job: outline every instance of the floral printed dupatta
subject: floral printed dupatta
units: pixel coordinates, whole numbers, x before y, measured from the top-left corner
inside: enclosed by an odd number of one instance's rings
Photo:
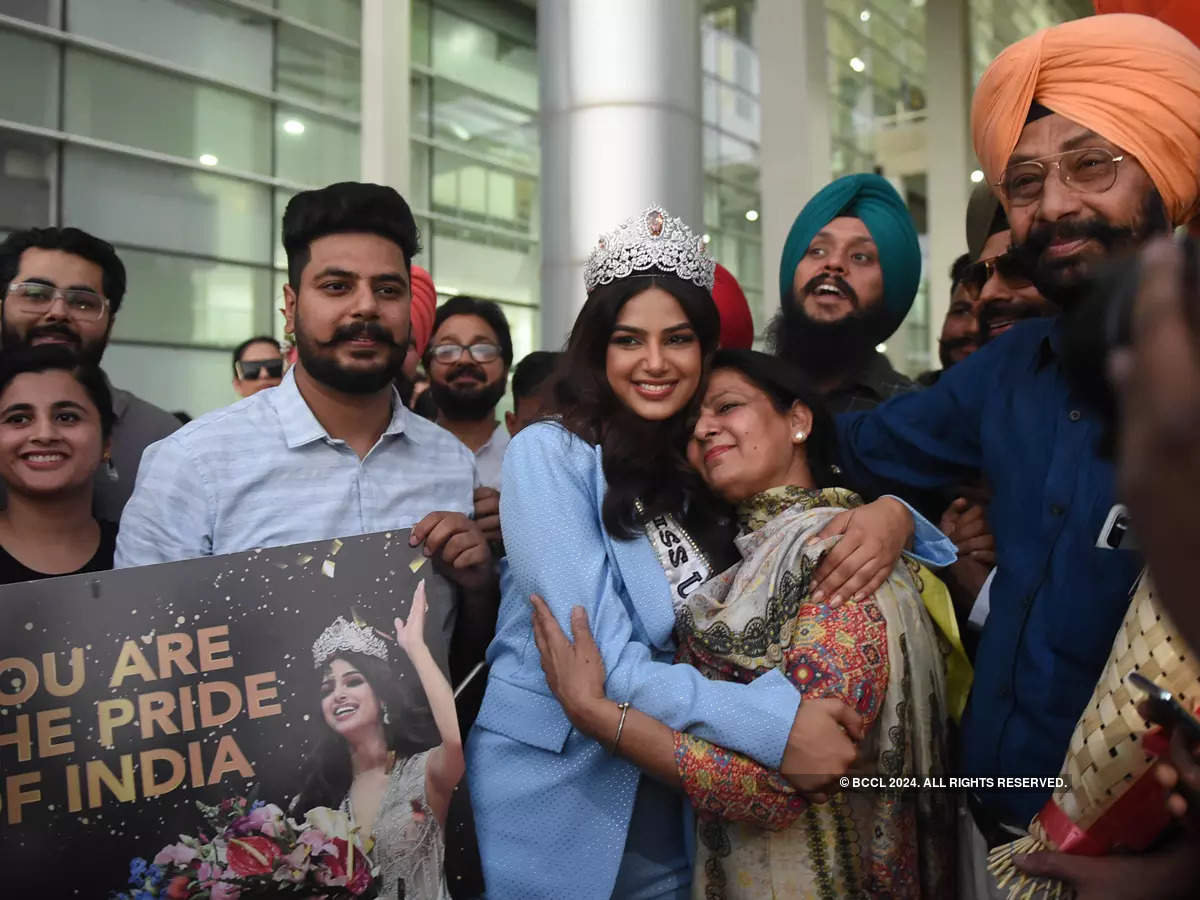
[[[857,774],[888,777],[945,775],[945,678],[943,656],[934,627],[922,605],[919,567],[903,560],[871,598],[834,609],[810,602],[808,582],[821,556],[838,538],[806,545],[836,515],[863,502],[845,489],[808,490],[784,486],[753,497],[738,510],[744,533],[736,542],[744,560],[703,585],[677,612],[678,657],[712,678],[747,682],[773,668],[781,669],[806,697],[836,696],[857,707],[870,725],[861,747]],[[693,897],[811,897],[824,898],[871,897],[922,898],[951,897],[953,810],[947,795],[936,791],[879,789],[840,792],[825,805],[798,804],[791,787],[779,779],[732,779],[748,792],[745,809],[790,803],[783,830],[772,831],[754,824],[757,815],[711,813],[733,807],[703,802],[729,770],[727,760],[683,736],[677,755],[685,785],[700,816]],[[793,794],[790,798],[763,797],[763,784],[771,791]]]

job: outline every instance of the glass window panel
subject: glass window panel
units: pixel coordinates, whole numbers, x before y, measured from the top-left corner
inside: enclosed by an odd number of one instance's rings
[[[105,2],[72,2],[70,8],[69,27],[72,32],[88,36],[119,47],[161,59],[257,90],[272,90],[272,23],[270,19],[250,13],[244,8],[208,0],[105,0]]]
[[[431,205],[430,195],[431,185],[430,167],[432,150],[425,145],[413,141],[410,145],[410,176],[409,193],[406,198],[413,207],[429,210]]]
[[[263,264],[271,263],[271,190],[266,187],[209,173],[155,163],[82,147],[65,147],[62,193],[64,220],[113,242]]]
[[[59,0],[0,0],[0,14],[11,16],[44,25],[57,27],[59,22]]]
[[[413,0],[411,12],[411,62],[429,67],[431,61],[430,41],[431,37],[431,9],[427,0]]]
[[[335,33],[352,40],[359,41],[361,37],[361,5],[359,0],[276,0],[276,6],[281,13]]]
[[[148,341],[177,344],[232,347],[251,335],[271,330],[273,273],[267,269],[213,262],[144,251],[121,249],[119,253],[126,267],[129,289],[114,324],[113,339]]]
[[[103,367],[114,385],[134,388],[140,397],[166,410],[182,410],[195,417],[230,404],[239,399],[232,389],[231,349],[210,349],[169,347],[111,341],[104,355]]]
[[[0,227],[11,229],[50,225],[52,218],[51,206],[57,161],[55,145],[46,140],[17,133],[0,131],[0,199]]]
[[[276,174],[281,178],[301,183],[322,186],[336,182],[358,179],[360,170],[360,142],[358,129],[319,116],[284,108],[276,111]]]
[[[538,347],[539,311],[535,308],[502,303],[502,308],[508,321],[513,344],[514,365]]]
[[[410,79],[410,126],[412,134],[430,136],[430,103],[431,83],[428,77],[412,72]]]
[[[487,156],[501,163],[534,170],[538,168],[539,152],[537,124],[532,113],[497,103],[488,97],[441,79],[435,79],[433,85],[432,127],[434,137],[446,142],[460,145],[471,152]]]
[[[477,161],[446,151],[433,149],[432,203],[434,211],[472,219],[480,223],[532,232],[535,228],[535,210],[537,203],[537,179],[493,169]]]
[[[193,160],[209,156],[216,157],[220,165],[237,170],[269,175],[271,171],[270,105],[266,101],[69,47],[66,55],[65,130],[72,133],[165,153]]]
[[[356,113],[360,106],[360,52],[333,43],[309,32],[282,23],[278,26],[277,55],[277,89],[280,94],[350,113]]]
[[[275,190],[274,195],[274,216],[272,222],[273,262],[276,267],[286,269],[287,265],[286,254],[282,245],[282,219],[288,203],[296,192],[288,190]]]
[[[538,71],[536,53],[532,46],[435,7],[432,13],[432,67],[436,72],[453,78],[486,93],[502,97],[531,109],[536,108],[538,97],[537,77]]]
[[[56,45],[9,31],[0,31],[0,79],[7,89],[0,91],[0,117],[32,125],[51,128],[57,128],[58,90],[59,79],[58,72],[59,49]]]
[[[540,264],[536,244],[476,230],[464,225],[439,222],[434,225],[432,234],[426,233],[425,241],[430,250],[429,255],[417,260],[422,265],[432,265],[433,279],[439,293],[456,294],[463,293],[521,304],[535,304]]]

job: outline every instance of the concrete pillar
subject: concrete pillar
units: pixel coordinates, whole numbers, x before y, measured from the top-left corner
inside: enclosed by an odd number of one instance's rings
[[[361,129],[361,180],[391,186],[407,197],[410,178],[410,110],[411,0],[362,0]]]
[[[759,320],[764,328],[778,308],[778,271],[782,249],[793,220],[805,203],[831,179],[831,138],[826,41],[825,6],[823,0],[758,0],[755,32],[760,64],[761,143],[760,148],[761,172],[764,303],[765,317]]]
[[[969,113],[973,87],[971,83],[967,5],[959,0],[926,0],[927,85],[928,223],[929,247],[929,346],[935,368],[937,361],[937,342],[950,299],[950,268],[955,258],[966,251],[965,224],[966,211],[971,189],[970,172],[977,167],[970,137]]]
[[[564,341],[585,298],[582,276],[584,263],[600,234],[655,202],[682,219],[698,234],[702,232],[701,68],[698,0],[543,0],[538,5],[538,54],[540,63],[541,215],[542,278],[541,283],[542,345],[555,349]]]

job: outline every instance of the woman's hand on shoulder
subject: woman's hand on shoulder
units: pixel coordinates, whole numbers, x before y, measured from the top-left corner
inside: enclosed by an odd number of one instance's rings
[[[847,600],[857,600],[869,596],[886,581],[912,536],[914,524],[912,514],[904,504],[891,497],[884,497],[869,504],[845,511],[834,517],[812,542],[840,535],[840,539],[821,561],[812,577],[811,596],[815,603],[827,599],[833,607]]]

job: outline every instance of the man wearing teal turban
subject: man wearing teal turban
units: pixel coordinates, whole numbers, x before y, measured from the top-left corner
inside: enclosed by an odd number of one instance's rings
[[[895,371],[876,346],[895,332],[912,306],[920,280],[921,256],[915,226],[902,198],[883,176],[856,173],[836,180],[813,197],[796,218],[784,246],[780,270],[781,313],[774,325],[775,352],[806,371],[835,413],[872,408],[892,396],[915,388],[912,382]]]

